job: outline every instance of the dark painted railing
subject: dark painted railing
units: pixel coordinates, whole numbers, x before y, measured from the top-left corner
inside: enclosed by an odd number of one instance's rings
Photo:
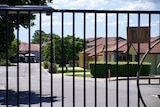
[[[61,45],[62,50],[61,59],[62,72],[66,71],[65,70],[65,55],[64,48],[65,26],[65,13],[69,13],[72,20],[72,27],[71,31],[72,31],[71,35],[73,35],[72,42],[72,50],[73,58],[72,56],[73,68],[73,78],[69,81],[73,84],[69,86],[72,88],[72,93],[70,96],[66,95],[68,89],[66,88],[65,84],[67,84],[65,80],[66,78],[64,73],[59,74],[61,79],[59,79],[61,86],[59,90],[61,98],[61,104],[57,105],[54,105],[55,101],[54,95],[57,94],[55,90],[55,86],[57,86],[57,80],[54,80],[56,74],[52,74],[53,69],[53,65],[51,64],[51,73],[48,77],[49,84],[43,80],[43,74],[44,70],[42,68],[42,42],[41,44],[42,38],[42,34],[40,31],[40,43],[39,52],[40,56],[39,61],[39,77],[38,79],[39,83],[39,87],[36,87],[39,92],[38,106],[51,107],[55,106],[56,107],[67,107],[69,102],[70,107],[93,107],[92,105],[94,104],[94,107],[98,107],[102,102],[99,100],[103,100],[103,106],[106,107],[112,107],[112,105],[118,107],[129,107],[133,107],[147,106],[146,102],[143,100],[143,96],[141,93],[139,85],[139,75],[138,73],[137,84],[138,90],[133,94],[137,94],[137,98],[134,98],[135,102],[134,104],[133,98],[131,99],[132,93],[130,96],[131,91],[131,87],[133,83],[130,79],[129,66],[129,53],[130,43],[127,42],[126,46],[127,50],[126,55],[126,60],[128,64],[127,67],[127,76],[125,80],[126,82],[126,94],[123,100],[121,98],[121,90],[119,72],[119,68],[118,64],[119,60],[118,58],[119,54],[119,39],[120,33],[119,35],[120,29],[119,24],[120,20],[119,19],[120,15],[126,15],[126,28],[130,26],[130,15],[135,14],[138,16],[136,20],[137,20],[137,27],[140,28],[141,24],[141,14],[147,14],[149,19],[148,23],[149,29],[151,26],[151,15],[155,14],[159,15],[160,11],[127,11],[105,10],[66,10],[60,9],[60,10],[49,7],[43,6],[16,6],[18,7],[0,6],[0,14],[1,18],[5,18],[5,34],[6,44],[6,50],[4,50],[6,54],[5,58],[9,60],[9,51],[8,53],[9,46],[8,42],[9,36],[8,32],[9,26],[8,24],[9,20],[9,15],[16,14],[16,23],[17,27],[20,26],[20,14],[28,14],[28,22],[31,23],[31,14],[39,14],[39,26],[37,27],[41,31],[43,30],[42,19],[43,19],[42,15],[45,14],[50,18],[50,25],[48,29],[50,29],[50,44],[51,42],[50,53],[51,58],[50,62],[52,63],[55,61],[53,52],[56,51],[53,46],[54,42],[53,36],[55,27],[53,26],[54,22],[54,14],[59,14],[61,22],[61,36],[62,40]],[[90,84],[92,88],[92,91],[94,91],[94,95],[89,95],[88,88],[88,79],[85,72],[87,56],[86,48],[87,30],[87,14],[93,14],[94,19],[94,29],[93,33],[95,42],[93,48],[94,46],[94,55],[93,57],[95,65],[94,68],[96,76],[98,72],[97,67],[97,50],[98,27],[97,23],[98,19],[98,14],[104,14],[104,21],[105,28],[104,37],[106,38],[105,43],[105,50],[109,50],[108,42],[109,32],[109,23],[108,19],[109,15],[114,14],[116,18],[114,22],[116,27],[114,31],[115,33],[116,41],[115,48],[114,52],[115,52],[116,71],[115,80],[113,84],[108,81],[108,57],[105,57],[104,60],[106,63],[106,74],[105,78],[102,78],[105,86],[104,92],[100,92],[105,96],[105,100],[101,97],[98,96],[99,92],[99,84],[103,85],[99,82],[99,78],[95,77],[90,79],[94,81],[94,85]],[[83,85],[82,91],[84,95],[78,96],[77,93],[76,86],[77,86],[75,74],[75,41],[74,43],[76,31],[75,26],[77,17],[74,17],[78,14],[81,14],[83,18],[83,22],[82,26],[83,28],[82,39],[84,40],[83,45],[84,53],[83,51],[84,58],[83,56],[84,64],[84,75],[81,80]],[[21,92],[20,88],[22,84],[20,84],[21,80],[20,72],[21,72],[19,60],[19,46],[17,45],[17,58],[16,56],[17,62],[16,67],[17,69],[16,82],[15,86],[17,86],[15,92],[17,93],[15,96],[16,101],[15,105],[20,107],[23,105],[21,97]],[[5,96],[1,96],[2,100],[2,106],[8,106],[6,107],[14,106],[14,104],[11,104],[10,93],[11,88],[10,85],[9,69],[10,67],[6,65],[6,74],[5,78],[6,78],[5,82],[6,92]],[[28,85],[28,98],[24,100],[28,100],[27,106],[31,107],[34,99],[32,95],[32,82],[34,82],[32,75],[32,64],[29,60],[28,67],[28,76],[27,80],[24,84]],[[48,101],[51,105],[45,105],[43,97],[44,88],[50,89],[50,100]],[[31,32],[32,28],[29,23],[29,25],[27,30],[28,34],[28,44],[29,42],[28,52],[31,53]],[[139,72],[140,66],[140,41],[137,41],[138,49],[137,53],[138,57],[138,67],[137,71]],[[115,99],[110,100],[110,93],[112,89],[112,85],[115,85]],[[16,37],[19,41],[20,29],[16,28]],[[105,55],[108,56],[109,52],[104,50]],[[91,98],[94,97],[93,101],[91,101],[87,98]],[[82,97],[83,101],[76,101]],[[70,101],[68,102],[67,97],[71,97]],[[150,43],[148,40],[149,48],[150,50]],[[6,60],[6,64],[8,65],[8,60]],[[48,84],[48,87],[47,87],[43,84]],[[32,56],[29,53],[29,57]],[[120,104],[123,102],[125,104]],[[18,40],[17,44],[19,44]]]

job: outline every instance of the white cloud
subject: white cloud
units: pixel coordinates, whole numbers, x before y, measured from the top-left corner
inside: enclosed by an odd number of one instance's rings
[[[48,17],[46,14],[42,14],[42,21],[50,21],[51,18],[50,15]],[[54,20],[57,19],[57,16],[53,15],[52,19]],[[38,14],[36,18],[38,21],[40,18],[40,16]]]
[[[160,3],[160,0],[148,0],[148,1],[156,3]]]
[[[62,3],[66,3],[70,1],[68,0],[54,0],[51,2],[55,4]]]
[[[106,15],[104,14],[97,14],[97,21],[96,22],[99,23],[104,23],[106,18]],[[86,17],[87,20],[88,18],[88,21],[92,22],[90,23],[95,23],[95,18],[95,14],[91,13],[92,14],[87,14]]]
[[[118,23],[118,25],[126,26],[127,24],[127,20],[119,20]],[[117,24],[117,22],[115,21],[111,22],[109,22],[108,25],[111,26],[116,26]]]
[[[158,19],[157,21],[153,21],[151,24],[152,28],[154,26],[159,26],[160,22]]]
[[[122,5],[125,6],[117,9],[115,10],[151,10],[155,9],[155,4],[153,2],[145,0],[146,1],[142,0],[135,1],[129,0],[131,1],[127,1],[125,2],[123,1],[124,2],[126,6]],[[120,1],[122,2],[122,0]]]
[[[71,1],[66,4],[68,6],[76,7],[74,6],[79,7],[84,7],[88,9],[92,8],[92,9],[106,4],[109,2],[106,0],[76,0],[72,2]]]
[[[53,26],[61,26],[62,24],[62,22],[56,21],[54,21],[53,24]],[[66,25],[71,26],[69,25],[73,25],[73,22],[67,21],[65,22],[64,23],[64,27]],[[42,22],[42,26],[50,26],[50,22]]]
[[[92,18],[94,18],[94,14],[92,13],[88,14],[86,16],[87,19]]]
[[[97,17],[97,22],[100,23],[104,23],[105,22],[106,16],[105,14],[99,14]]]

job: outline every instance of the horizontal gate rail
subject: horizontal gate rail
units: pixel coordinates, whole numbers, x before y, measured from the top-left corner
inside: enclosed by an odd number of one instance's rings
[[[82,10],[66,9],[55,9],[51,7],[47,6],[29,6],[26,5],[22,6],[0,6],[1,13],[2,15],[2,11],[5,12],[3,11],[8,11],[10,15],[11,14],[17,14],[17,10],[18,11],[21,13],[28,13],[28,11],[32,11],[34,13],[45,12],[43,13],[52,12],[69,12],[84,13],[117,13],[122,14],[126,13],[135,14],[141,13],[139,14],[159,14],[160,12],[160,11],[146,11],[142,10],[144,11],[140,10],[138,11],[134,10],[136,11],[128,10],[84,10],[80,9]]]

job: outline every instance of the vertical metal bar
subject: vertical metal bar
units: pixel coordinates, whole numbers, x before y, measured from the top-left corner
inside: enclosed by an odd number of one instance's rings
[[[5,19],[6,22],[5,21],[6,24],[6,32],[5,30],[6,34],[5,36],[6,36],[5,40],[6,39],[5,43],[6,41],[6,51],[5,49],[6,53],[6,101],[7,105],[6,106],[8,107],[9,97],[8,99],[9,95],[9,89],[8,91],[9,87],[8,84],[9,86],[9,82],[8,78],[9,80],[8,75],[9,77],[8,72],[8,46],[9,48],[8,43],[8,26],[9,28],[8,23],[9,17],[8,19],[9,15],[8,17],[8,11],[7,10],[5,14],[6,18],[6,21]]]
[[[19,107],[19,11],[17,11],[17,25],[16,23],[17,31],[17,55],[16,53],[17,57],[16,55],[17,59],[17,106]]]
[[[84,54],[83,53],[84,57],[84,107],[86,107],[86,69],[85,71],[86,67],[86,14],[85,11],[83,17],[84,15],[84,32],[83,37],[84,35],[83,39],[84,38],[83,44]]]
[[[50,62],[51,66],[50,64],[51,69],[50,67],[51,73],[51,85],[50,83],[51,87],[51,107],[53,107],[53,102],[52,104],[53,98],[53,71],[54,73],[53,69],[54,71],[53,66],[53,62],[54,64],[53,59],[53,27],[52,23],[53,21],[52,20],[53,16],[51,11],[50,23],[51,22],[50,28],[51,32],[50,37],[51,44],[50,49],[50,56],[51,54]]]
[[[40,25],[39,27],[40,31],[40,44],[39,42],[40,46],[40,57],[39,61],[40,65],[39,68],[40,66],[39,70],[40,69],[39,79],[40,83],[39,87],[40,86],[39,88],[41,89],[39,90],[40,92],[40,107],[42,107],[42,71],[41,67],[42,65],[41,61],[42,57],[41,59],[42,53],[41,55],[42,49],[41,50],[42,44],[42,31],[41,33],[42,29],[42,14],[40,11],[39,16],[40,14],[39,19],[40,17],[39,21]]]
[[[130,101],[129,90],[130,90],[129,87],[130,87],[129,82],[130,77],[129,64],[129,51],[130,45],[128,41],[127,42],[127,70],[126,68],[127,72],[127,107],[129,107],[129,99]],[[130,20],[130,16],[129,18],[130,14],[128,12],[127,15],[127,28],[128,28],[129,28],[130,24],[129,25]],[[127,29],[127,35],[128,33],[128,29]]]
[[[95,13],[95,20],[94,18],[95,22],[95,33],[94,31],[95,35],[95,62],[94,60],[95,64],[94,68],[95,76],[95,107],[97,107],[97,76],[96,78],[97,74],[97,70],[96,72],[97,66],[96,67],[97,59],[97,53],[96,55],[97,51],[96,53],[97,50],[96,46],[97,48],[97,21],[96,23],[97,19],[97,13]]]
[[[140,65],[140,42],[139,38],[140,34],[139,36],[140,32],[140,13],[138,13],[138,66],[137,64],[138,69],[137,69],[138,71],[140,67],[139,63]],[[140,94],[138,90],[138,107],[140,107]],[[137,79],[137,83],[139,83],[139,79]]]
[[[52,39],[54,40],[52,40],[53,46],[53,62],[55,65],[56,67],[57,65],[56,66],[55,55],[55,35],[52,29],[52,36],[53,35]],[[53,22],[54,24],[53,20],[52,18],[52,28],[53,28]],[[53,14],[52,12],[52,17],[53,19]]]
[[[149,47],[149,51],[151,46],[150,42],[151,38],[150,39],[150,34],[151,30],[150,32],[151,28],[151,13],[149,13],[149,30],[148,28],[149,32],[149,36],[148,34],[149,38],[149,39],[148,41],[149,45],[148,49]]]
[[[62,45],[61,43],[62,52],[61,56],[62,58],[61,62],[62,66],[62,107],[64,107],[64,12],[62,12],[62,20],[61,18],[62,24]]]
[[[29,78],[28,76],[29,80],[29,107],[31,107],[31,55],[30,57],[31,51],[31,43],[30,45],[31,41],[31,29],[30,25],[31,13],[32,12],[28,11],[28,18],[29,24],[28,22],[29,27],[28,25],[29,29],[28,28],[29,37],[29,60],[28,58],[29,62]]]
[[[157,39],[160,39],[160,14],[158,14],[159,16],[159,22],[158,20],[159,24],[159,38]]]
[[[106,65],[106,107],[108,107],[108,70],[109,72],[108,65],[108,14],[107,12],[105,18],[106,16],[106,25],[105,23],[106,29],[106,33],[105,31],[106,35],[106,45],[105,43],[106,47],[105,46],[106,51],[105,53],[106,55],[105,59]]]
[[[119,20],[118,22],[119,16],[118,12],[116,15],[116,23],[117,21],[116,26],[116,106],[118,107],[119,105],[118,96],[119,98],[119,92],[118,94],[119,88],[118,75],[119,75],[118,70],[118,60],[119,62],[118,57],[119,59],[118,54],[119,56],[118,51],[118,41],[119,35],[118,31],[119,27],[118,24]]]
[[[75,14],[73,11],[73,38],[71,39],[73,39],[72,43],[73,42],[72,48],[73,52],[72,50],[73,62],[73,107],[75,107]]]

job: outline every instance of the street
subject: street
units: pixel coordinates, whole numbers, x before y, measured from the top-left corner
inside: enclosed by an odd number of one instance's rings
[[[30,78],[29,75],[29,64],[27,63],[20,63],[19,66],[19,78],[17,78],[17,66],[12,66],[8,67],[8,103],[9,107],[14,107],[18,106],[17,99],[17,95],[19,95],[19,103],[20,107],[28,107],[29,103],[30,103],[32,107],[39,107],[40,105],[40,94],[41,96],[41,103],[43,107],[50,107],[51,105],[51,76],[46,70],[42,69],[41,76],[40,75],[40,67],[39,63],[31,63],[30,68]],[[73,77],[64,75],[64,81],[62,82],[62,74],[53,74],[52,77],[53,77],[52,82],[53,82],[52,86],[53,90],[52,103],[54,107],[61,107],[62,105],[62,101],[64,98],[64,107],[73,107]],[[96,91],[97,107],[106,107],[106,91],[108,92],[108,107],[116,107],[116,99],[117,82],[115,81],[108,81],[107,84],[108,88],[106,89],[106,79],[102,78],[104,79],[97,79],[97,81],[96,86],[97,84]],[[147,106],[148,107],[159,107],[160,103],[160,99],[156,95],[160,93],[160,85],[141,85],[141,89],[142,95]],[[86,107],[94,107],[95,105],[95,79],[93,78],[86,78],[85,86],[86,92],[85,96],[86,100]],[[82,77],[75,77],[75,107],[83,107],[84,103],[84,78]],[[4,66],[0,67],[0,97],[4,97],[3,101],[0,98],[0,105],[1,107],[5,107],[7,104],[6,99],[7,101],[6,94],[6,82],[7,78],[6,73],[6,68],[7,67]],[[127,107],[127,80],[119,80],[118,83],[118,101],[119,107]],[[130,107],[137,107],[138,97],[137,88],[135,79],[129,81],[129,101]],[[62,83],[64,84],[64,96],[62,100],[62,97]],[[19,86],[19,92],[17,92],[17,87]],[[42,88],[42,92],[40,92],[40,85]],[[42,80],[40,83],[40,76]],[[30,95],[30,101],[29,98],[29,93]],[[17,82],[19,79],[19,84]],[[30,86],[29,84],[30,81]]]

